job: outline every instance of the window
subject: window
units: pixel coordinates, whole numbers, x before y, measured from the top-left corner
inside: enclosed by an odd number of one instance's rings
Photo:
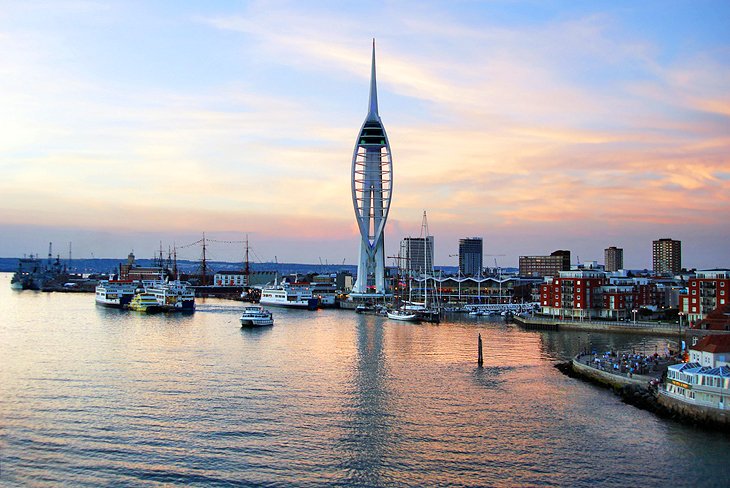
[[[697,294],[697,290],[692,290],[692,295],[696,295]]]
[[[697,303],[697,302],[696,298],[692,298],[692,303]]]

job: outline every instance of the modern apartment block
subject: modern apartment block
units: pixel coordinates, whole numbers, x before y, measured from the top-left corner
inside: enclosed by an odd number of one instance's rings
[[[571,267],[570,263],[571,259],[571,253],[567,250],[558,250],[547,256],[519,256],[519,275],[525,277],[555,276],[561,271],[569,271]]]
[[[416,238],[412,237],[407,237],[402,240],[400,254],[401,261],[400,265],[402,271],[413,276],[418,276],[425,273],[430,273],[433,268],[433,261],[434,243],[433,236],[429,236],[425,238],[420,237]]]
[[[601,289],[606,282],[605,272],[599,271],[574,270],[558,272],[559,276],[541,285],[541,302],[543,314],[564,317],[589,318],[595,316],[603,303]]]
[[[480,276],[483,268],[483,241],[481,237],[475,237],[471,238],[464,238],[459,240],[459,265],[460,273],[465,276]]]
[[[614,272],[623,269],[623,249],[612,246],[604,250],[605,262],[605,270],[608,272]]]
[[[688,281],[687,293],[679,295],[679,309],[687,318],[689,324],[693,323],[702,319],[715,309],[719,307],[730,303],[730,269],[714,269],[710,270],[697,271],[696,276]]]
[[[652,251],[653,249],[653,269],[655,273],[660,274],[668,273],[675,274],[681,272],[681,241],[668,238],[663,238],[653,241]]]

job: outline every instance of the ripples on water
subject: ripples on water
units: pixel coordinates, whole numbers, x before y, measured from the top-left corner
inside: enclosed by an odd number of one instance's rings
[[[199,302],[199,310],[189,316],[143,315],[95,307],[91,294],[50,294],[10,291],[8,274],[0,280],[0,482],[11,484],[55,485],[60,483],[91,486],[114,484],[439,486],[456,485],[652,486],[656,484],[722,486],[730,473],[724,457],[730,444],[725,436],[680,426],[621,403],[611,393],[560,375],[552,364],[584,348],[662,351],[668,346],[664,339],[567,332],[526,332],[512,325],[459,316],[438,326],[401,324],[336,310],[318,312],[275,310],[275,327],[257,330],[239,329],[240,303],[211,299]],[[485,368],[475,367],[477,333],[485,340]]]

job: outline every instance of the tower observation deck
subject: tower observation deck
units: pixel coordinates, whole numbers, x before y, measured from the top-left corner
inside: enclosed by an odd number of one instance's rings
[[[373,39],[369,109],[356,141],[352,161],[352,176],[351,180],[353,204],[360,234],[360,243],[357,278],[351,295],[369,295],[382,296],[386,294],[385,273],[384,230],[391,202],[392,190],[392,161],[389,142],[378,111],[375,58],[375,42]]]

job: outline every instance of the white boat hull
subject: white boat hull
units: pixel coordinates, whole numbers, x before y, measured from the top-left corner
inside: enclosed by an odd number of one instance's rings
[[[256,327],[269,326],[273,326],[274,322],[272,318],[243,318],[243,316],[240,320],[242,327]]]
[[[392,320],[411,322],[418,322],[419,318],[417,314],[412,313],[392,312],[388,312],[387,317]]]

